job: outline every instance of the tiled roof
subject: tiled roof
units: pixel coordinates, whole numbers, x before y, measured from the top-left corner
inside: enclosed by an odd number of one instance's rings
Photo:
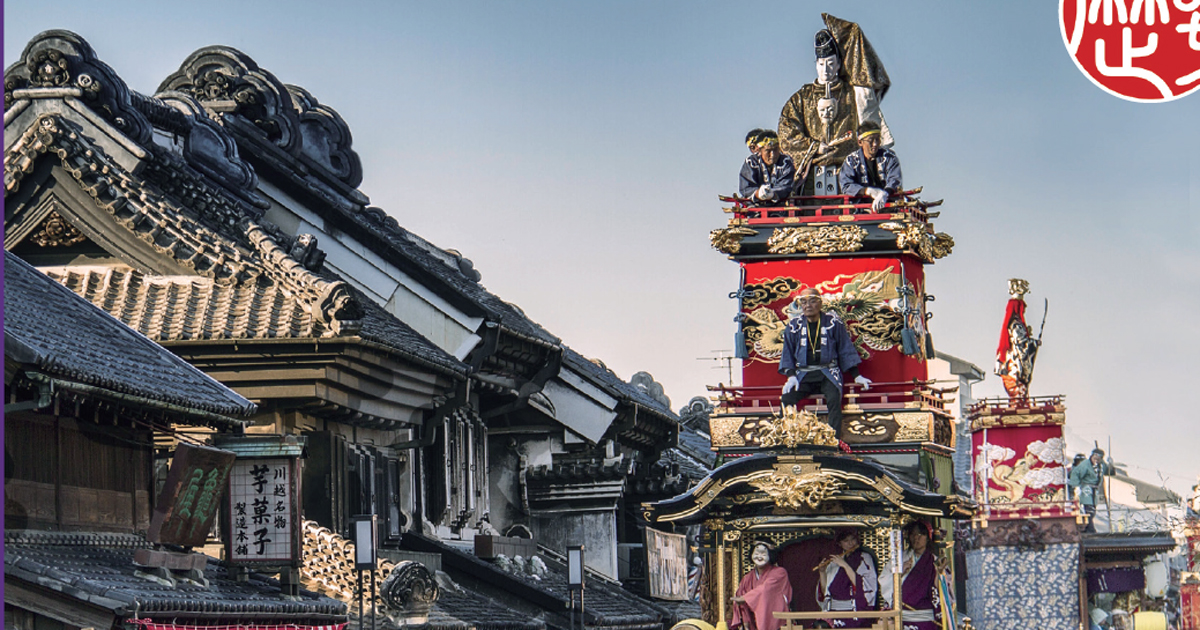
[[[443,588],[431,614],[426,630],[435,630],[431,626],[448,626],[448,621],[453,620],[472,630],[546,630],[546,625],[544,621],[524,615],[483,596],[463,590],[454,590]],[[440,613],[448,618],[440,624],[435,613]]]
[[[1166,552],[1175,548],[1176,542],[1169,531],[1157,532],[1121,532],[1087,533],[1082,536],[1082,545],[1085,553],[1094,554],[1120,552],[1143,552],[1144,554]]]
[[[204,576],[210,582],[208,587],[181,580],[173,587],[138,576],[133,561],[135,549],[150,547],[145,540],[135,535],[22,531],[7,531],[5,535],[5,580],[21,580],[103,608],[123,616],[134,615],[152,618],[211,619],[252,616],[260,623],[298,621],[311,624],[337,623],[346,620],[346,606],[338,601],[304,590],[294,599],[283,597],[277,581],[252,572],[246,582],[235,581],[217,560],[210,558]]]
[[[377,238],[392,253],[400,256],[443,284],[447,288],[481,308],[492,319],[511,331],[530,337],[544,343],[557,344],[560,340],[529,318],[516,306],[503,300],[490,292],[476,280],[465,275],[461,269],[460,258],[453,255],[400,226],[396,220],[377,208],[372,207],[356,212],[335,208],[338,213],[351,220]]]
[[[711,449],[711,438],[682,424],[679,430],[678,443],[676,447],[664,451],[663,458],[679,466],[681,472],[690,479],[696,481],[702,479],[711,473],[716,463],[716,455]]]
[[[45,270],[49,276],[145,335],[160,342],[214,339],[316,338],[333,336],[333,332],[322,322],[313,317],[311,309],[280,285],[257,283],[234,285],[199,276],[148,276],[139,271],[124,268],[75,266]],[[387,347],[399,354],[454,374],[465,374],[466,366],[434,345],[402,322],[348,286],[347,291],[358,297],[364,311],[359,336]]]
[[[516,596],[532,601],[554,602],[546,613],[558,616],[566,614],[562,607],[570,599],[567,586],[566,567],[554,559],[543,556],[548,571],[540,580],[528,575],[505,572],[493,563],[482,560],[472,554],[445,544],[438,540],[417,534],[405,534],[402,545],[416,550],[442,553],[444,569],[468,573],[475,578],[508,590]],[[669,616],[666,611],[608,581],[597,578],[590,579],[587,585],[586,625],[613,629],[644,630],[661,627],[662,621]]]
[[[664,459],[673,464],[679,466],[679,471],[691,481],[698,481],[704,478],[711,473],[711,467],[707,467],[689,454],[678,448],[672,448],[664,451],[661,459]]]
[[[21,363],[31,364],[46,375],[191,409],[226,415],[248,415],[256,409],[253,404],[108,314],[79,297],[9,252],[5,252],[5,293],[4,326],[7,355]]]
[[[605,366],[600,365],[568,347],[564,346],[563,359],[564,366],[568,367],[620,399],[635,403],[662,416],[678,421],[678,417],[670,410],[636,386],[623,380]]]
[[[365,339],[386,346],[401,355],[451,373],[465,375],[468,370],[468,366],[434,344],[397,317],[389,313],[356,289],[350,288],[350,292],[357,296],[364,311],[360,336]]]

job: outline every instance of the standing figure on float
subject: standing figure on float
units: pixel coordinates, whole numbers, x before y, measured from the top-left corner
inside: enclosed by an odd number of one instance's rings
[[[791,97],[782,109],[778,129],[782,151],[792,158],[797,170],[797,195],[838,195],[838,171],[843,162],[857,147],[853,141],[855,132],[863,122],[873,122],[881,127],[880,147],[890,148],[895,142],[878,105],[890,87],[890,80],[880,60],[858,25],[822,13],[827,28],[816,33],[815,45],[817,77],[815,82],[805,85]],[[801,182],[801,174],[808,174]]]
[[[1023,399],[1027,398],[1037,352],[1041,343],[1040,338],[1033,338],[1025,317],[1026,304],[1023,297],[1029,290],[1029,283],[1025,280],[1013,278],[1009,280],[1010,299],[1007,304],[996,359],[995,374],[1000,376],[1006,391],[1011,399]]]
[[[789,612],[792,598],[792,590],[787,570],[776,565],[776,547],[765,541],[757,541],[752,549],[751,558],[753,566],[742,579],[732,599],[734,605],[729,626],[731,630],[780,630],[784,622],[774,616],[773,612]]]
[[[938,589],[938,576],[941,571],[932,548],[932,533],[929,524],[919,520],[908,523],[904,529],[907,545],[903,550],[899,561],[901,569],[901,601],[903,630],[937,630],[942,627],[940,597]],[[892,576],[895,558],[886,564],[880,574],[880,601],[882,609],[891,609],[894,595]]]

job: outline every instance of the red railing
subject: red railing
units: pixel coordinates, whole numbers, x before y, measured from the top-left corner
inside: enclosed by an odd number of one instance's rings
[[[735,204],[725,210],[749,224],[770,223],[800,223],[836,221],[877,221],[893,219],[895,214],[902,213],[914,221],[925,222],[939,214],[927,212],[928,208],[940,205],[941,201],[925,202],[915,198],[920,189],[901,192],[886,205],[883,212],[874,212],[870,201],[860,202],[860,198],[842,195],[791,197],[786,205],[774,207],[749,206],[751,200],[737,196],[720,196],[720,201]]]
[[[867,389],[856,383],[845,385],[843,396],[843,405],[855,405],[865,411],[901,408],[907,403],[918,402],[926,409],[935,409],[945,412],[954,398],[948,395],[956,392],[958,388],[937,388],[931,386],[935,381],[911,381],[875,382]],[[709,391],[718,393],[712,399],[718,404],[718,413],[757,414],[772,414],[780,408],[781,386],[761,386],[739,387],[718,385],[708,387]],[[823,410],[825,405],[817,405],[815,397],[801,400],[800,407],[812,410]]]

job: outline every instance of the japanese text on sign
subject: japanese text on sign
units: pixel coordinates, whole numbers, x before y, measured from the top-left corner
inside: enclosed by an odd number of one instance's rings
[[[290,478],[290,459],[273,459],[269,460],[237,460],[230,478],[231,561],[292,561],[293,488]]]
[[[672,600],[683,600],[687,598],[687,545],[685,536],[662,532],[649,528],[645,528],[645,545],[647,553],[647,573],[648,587],[651,597]]]

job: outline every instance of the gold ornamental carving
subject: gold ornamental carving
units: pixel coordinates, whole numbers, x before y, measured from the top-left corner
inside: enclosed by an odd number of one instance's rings
[[[926,412],[897,412],[892,415],[899,427],[893,441],[900,442],[925,441],[932,440],[932,413]]]
[[[954,239],[945,232],[939,232],[934,235],[931,245],[933,259],[943,258],[951,253],[954,245]]]
[[[41,224],[38,229],[31,237],[32,242],[41,247],[67,247],[78,244],[86,240],[85,236],[74,226],[57,213],[52,211]]]
[[[1001,426],[1016,426],[1039,425],[1058,425],[1065,424],[1065,413],[1031,413],[1029,414],[982,414],[970,419],[971,430],[976,430]]]
[[[850,443],[881,443],[893,441],[900,429],[899,425],[893,417],[893,414],[886,413],[882,414],[865,414],[861,416],[847,416],[845,424],[846,430],[846,441]]]
[[[755,230],[749,228],[738,226],[734,226],[710,231],[710,243],[713,248],[725,254],[735,254],[740,252],[741,248],[741,240],[747,236],[752,236],[756,234]]]
[[[816,509],[833,497],[840,490],[846,487],[846,484],[829,474],[821,472],[814,472],[797,476],[778,474],[773,474],[769,477],[751,482],[753,486],[767,494],[778,507],[794,509],[805,507]]]
[[[710,418],[710,425],[712,445],[718,447],[729,447],[744,446],[746,443],[744,438],[739,432],[743,422],[743,418],[739,417],[735,417],[719,418]]]
[[[819,420],[815,414],[809,411],[796,409],[792,407],[785,407],[781,416],[760,421],[757,434],[759,444],[763,447],[785,446],[791,449],[801,444],[810,445],[837,446],[837,440],[832,428]]]
[[[781,228],[775,229],[767,241],[768,252],[774,254],[783,254],[806,253],[811,254],[845,252],[852,252],[860,250],[867,232],[864,228],[857,226],[840,226]]]
[[[896,234],[897,248],[904,250],[911,250],[926,262],[932,262],[950,254],[954,245],[954,241],[952,237],[945,233],[930,234],[925,224],[912,222],[885,222],[879,226]]]
[[[764,516],[757,516],[759,517],[743,518],[732,521],[732,525],[739,530],[744,530],[757,525],[760,525],[767,522],[768,518]]]

